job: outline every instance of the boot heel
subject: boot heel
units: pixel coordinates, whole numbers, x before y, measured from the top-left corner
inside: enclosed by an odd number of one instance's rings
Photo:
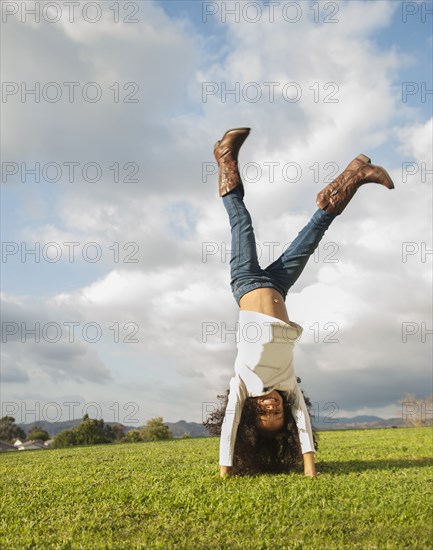
[[[371,164],[371,159],[365,155],[363,154],[359,154],[355,159],[365,163]]]

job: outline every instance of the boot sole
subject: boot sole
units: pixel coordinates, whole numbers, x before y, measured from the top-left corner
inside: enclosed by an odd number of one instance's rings
[[[245,139],[249,134],[251,130],[251,128],[243,127],[245,128],[234,128],[227,130],[221,139],[220,141],[222,142],[227,135],[232,132],[246,132],[247,136],[246,134]]]
[[[251,130],[251,128],[249,127],[241,127],[237,128],[232,128],[226,131],[224,135],[228,134],[229,132],[236,131],[246,131],[250,132]]]

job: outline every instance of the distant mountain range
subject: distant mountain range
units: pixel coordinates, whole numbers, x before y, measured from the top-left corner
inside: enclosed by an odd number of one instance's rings
[[[401,418],[384,419],[376,416],[365,416],[331,418],[327,417],[321,418],[314,424],[319,431],[345,429],[364,429],[373,428],[404,427],[405,425]],[[174,423],[165,422],[176,439],[188,434],[192,437],[207,437],[208,433],[204,426],[199,423],[182,420]],[[64,430],[69,429],[80,424],[82,419],[76,419],[71,421],[57,422],[42,421],[23,424],[25,423],[18,424],[26,433],[30,433],[31,429],[37,426],[48,432],[51,438]],[[140,426],[123,426],[126,432],[133,429],[138,429]],[[107,422],[108,425],[114,425],[110,422]]]
[[[326,430],[349,429],[388,428],[389,427],[403,427],[408,426],[401,420],[403,419],[396,417],[397,418],[384,419],[376,416],[362,415],[361,416],[332,418],[320,418],[319,421],[315,421],[314,424],[318,430],[324,431]]]

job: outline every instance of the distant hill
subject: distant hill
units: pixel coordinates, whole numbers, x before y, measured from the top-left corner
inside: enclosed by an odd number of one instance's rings
[[[192,437],[208,437],[209,435],[206,429],[202,424],[193,422],[186,422],[184,419],[175,423],[166,422],[165,424],[168,426],[174,437],[181,437],[188,432]]]
[[[78,425],[81,423],[82,419],[75,419],[75,420],[59,422],[38,421],[29,423],[16,424],[20,427],[28,434],[36,425],[46,431],[51,437],[53,437],[62,431],[69,429]]]
[[[376,416],[362,415],[360,416],[351,417],[326,418],[328,417],[319,418],[318,422],[315,421],[314,424],[318,430],[323,431],[327,430],[350,429],[361,429],[395,427],[406,427],[401,418],[396,418],[384,419]]]
[[[394,427],[404,427],[405,425],[400,418],[385,419],[375,416],[364,415],[353,417],[341,417],[337,418],[323,417],[314,422],[315,427],[320,431],[343,429],[361,429]],[[188,422],[183,420],[174,423],[169,421],[165,423],[169,428],[175,438],[179,438],[187,434],[194,438],[199,437],[208,437],[208,432],[202,424],[194,422]],[[55,437],[59,432],[81,424],[81,419],[75,419],[70,421],[58,422],[39,421],[25,424],[25,423],[18,424],[27,434],[33,427],[38,426],[47,431],[51,437]],[[139,429],[139,426],[123,426],[126,433],[133,429]],[[116,424],[108,421],[106,424],[111,425]]]

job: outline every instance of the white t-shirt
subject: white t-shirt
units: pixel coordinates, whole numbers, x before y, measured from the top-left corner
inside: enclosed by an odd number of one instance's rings
[[[287,323],[271,316],[256,312],[240,310],[237,340],[238,352],[235,363],[235,375],[230,382],[230,391],[224,420],[222,426],[220,444],[220,465],[227,466],[232,466],[235,443],[237,431],[244,404],[247,397],[256,397],[269,394],[273,389],[291,393],[294,397],[294,403],[291,410],[298,429],[302,451],[303,454],[315,450],[310,419],[303,396],[297,383],[293,365],[293,351],[294,345],[301,335],[303,330],[301,326],[293,322]]]

